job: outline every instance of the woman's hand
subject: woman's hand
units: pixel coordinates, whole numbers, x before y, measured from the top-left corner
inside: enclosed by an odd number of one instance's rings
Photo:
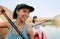
[[[13,12],[5,7],[1,6],[0,7],[0,16],[3,12],[4,9],[4,11],[7,15],[8,17],[12,19],[12,16]]]
[[[12,11],[6,8],[7,7],[0,6],[0,13],[1,15],[4,11],[6,14],[11,12]]]

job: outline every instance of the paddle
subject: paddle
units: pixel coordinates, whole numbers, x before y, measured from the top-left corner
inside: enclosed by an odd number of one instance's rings
[[[45,20],[44,22],[33,25],[32,27],[39,25],[43,23],[49,22],[51,20]]]

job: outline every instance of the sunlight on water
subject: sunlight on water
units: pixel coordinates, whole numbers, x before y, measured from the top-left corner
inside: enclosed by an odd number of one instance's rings
[[[48,26],[44,27],[40,27],[41,30],[44,31],[47,37],[47,39],[60,39],[60,28],[57,28],[53,26]]]

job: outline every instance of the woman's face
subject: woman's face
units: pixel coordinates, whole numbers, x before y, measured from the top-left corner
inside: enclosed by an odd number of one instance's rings
[[[17,17],[18,19],[24,22],[29,16],[30,10],[26,8],[24,8],[16,11],[18,16]]]
[[[35,23],[38,22],[37,18],[34,18]]]

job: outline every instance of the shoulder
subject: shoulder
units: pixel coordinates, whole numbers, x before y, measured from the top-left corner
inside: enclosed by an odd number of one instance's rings
[[[26,26],[27,26],[26,30],[27,28],[27,33],[28,33],[32,32],[32,28],[31,25],[27,24]]]
[[[28,31],[32,29],[31,25],[25,25],[28,27],[26,27]]]
[[[34,24],[26,24],[27,28],[32,28],[32,25]]]

